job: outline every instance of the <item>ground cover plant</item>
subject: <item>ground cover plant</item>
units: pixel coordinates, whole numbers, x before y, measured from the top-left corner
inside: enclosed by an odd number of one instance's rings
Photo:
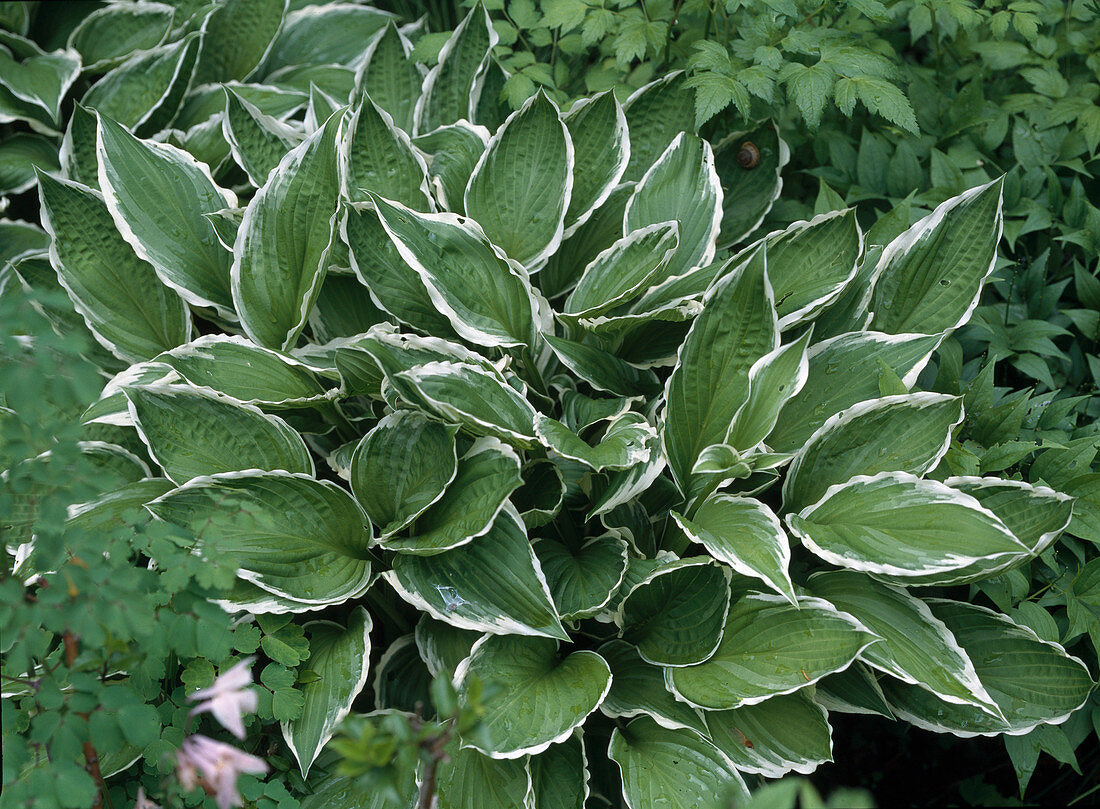
[[[913,225],[904,209],[863,227],[852,209],[827,211],[761,237],[755,232],[778,198],[789,150],[770,122],[708,142],[662,112],[682,93],[676,76],[647,84],[624,102],[608,91],[562,105],[537,92],[511,111],[493,51],[498,35],[481,5],[462,18],[430,69],[416,62],[425,29],[366,6],[228,2],[201,8],[115,4],[78,20],[58,56],[13,31],[3,40],[20,70],[4,73],[8,116],[59,142],[55,164],[31,172],[33,223],[6,222],[4,438],[5,624],[20,627],[4,646],[5,720],[5,801],[44,806],[117,802],[193,803],[224,782],[201,770],[194,732],[244,734],[238,748],[265,761],[231,785],[255,806],[472,806],[695,806],[742,800],[764,779],[811,771],[832,758],[831,714],[879,713],[937,733],[1018,737],[1071,752],[1095,724],[1096,568],[1078,537],[1097,529],[1058,485],[1091,486],[1089,443],[1057,445],[1031,464],[1029,481],[1000,476],[1025,430],[1044,441],[1064,425],[1026,416],[1029,399],[965,378],[951,335],[972,317],[1002,241],[1004,181],[997,177],[951,197]],[[195,689],[236,696],[236,710],[195,714]],[[255,656],[258,685],[246,698],[241,655]],[[1050,594],[1034,594],[1025,571],[1050,578]]]

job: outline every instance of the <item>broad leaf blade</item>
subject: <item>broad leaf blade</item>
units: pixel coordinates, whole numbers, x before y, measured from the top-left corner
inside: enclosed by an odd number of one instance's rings
[[[622,177],[630,156],[630,147],[625,114],[613,92],[607,91],[589,98],[580,100],[562,115],[574,147],[573,187],[565,217],[565,237],[569,236],[588,220],[596,209],[604,203]]]

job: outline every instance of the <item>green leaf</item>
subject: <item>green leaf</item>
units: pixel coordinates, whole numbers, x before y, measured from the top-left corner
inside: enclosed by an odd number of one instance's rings
[[[563,619],[571,621],[595,615],[609,603],[623,581],[627,567],[627,542],[610,533],[589,540],[575,551],[564,544],[550,539],[543,539],[532,544],[559,614]]]
[[[694,809],[720,806],[719,801],[732,794],[743,800],[748,798],[748,790],[730,759],[712,743],[696,732],[689,730],[663,728],[647,715],[635,719],[623,729],[616,728],[612,734],[607,756],[620,767],[623,789],[623,797],[629,809],[663,806],[669,809]]]
[[[35,169],[56,172],[59,168],[56,146],[44,137],[20,132],[5,138],[0,145],[0,194],[19,194],[36,185]]]
[[[28,40],[12,36],[21,45],[27,45],[28,54],[18,61],[7,47],[0,50],[0,85],[18,101],[33,109],[32,117],[24,118],[29,121],[47,121],[55,127],[59,125],[61,118],[61,103],[80,72],[80,57],[74,50],[62,50],[46,53]]]
[[[972,707],[947,703],[921,688],[888,679],[883,682],[885,695],[899,717],[920,728],[963,737],[1026,733],[1039,725],[1060,723],[1084,704],[1094,684],[1084,662],[1067,654],[1060,645],[1043,641],[1030,629],[1017,625],[1005,616],[983,607],[948,600],[929,599],[927,603],[935,617],[944,622],[973,662],[979,678],[1007,721],[996,719]]]
[[[794,451],[803,446],[828,418],[860,402],[879,398],[880,361],[884,363],[908,386],[912,386],[940,340],[939,336],[913,334],[891,335],[870,331],[844,334],[813,344],[807,352],[808,370],[806,384],[784,405],[783,416],[767,438],[768,446],[777,451]]]
[[[368,54],[357,76],[354,99],[360,99],[368,93],[376,105],[387,112],[398,127],[410,134],[414,131],[413,113],[421,91],[422,77],[414,60],[410,58],[411,45],[392,20],[378,39],[368,46]]]
[[[884,697],[876,675],[863,663],[858,661],[842,672],[830,675],[822,680],[815,686],[814,700],[830,711],[841,713],[879,715],[892,720],[895,718]]]
[[[691,470],[703,449],[712,444],[723,442],[738,410],[747,399],[749,371],[754,362],[776,348],[779,341],[778,323],[766,271],[765,251],[761,250],[716,285],[704,300],[704,311],[696,318],[679,352],[677,365],[667,383],[663,436],[664,448],[673,476],[682,492],[688,493],[691,485]]]
[[[87,109],[78,102],[74,102],[68,125],[62,140],[58,156],[63,176],[92,188],[98,190],[98,161],[96,154],[98,121],[95,112]]]
[[[918,583],[949,583],[972,563],[1018,553],[1025,548],[999,519],[972,496],[932,480],[923,480],[905,472],[883,472],[873,475],[856,475],[843,484],[831,486],[823,498],[796,514],[788,515],[787,524],[809,550],[832,564],[872,574],[878,578],[906,585],[915,576]]]
[[[534,804],[538,809],[584,809],[585,802],[590,794],[588,765],[581,734],[578,732],[564,742],[552,746],[541,754],[530,759],[529,768],[531,773]]]
[[[583,464],[594,471],[627,469],[647,462],[650,456],[650,439],[656,437],[656,432],[641,414],[630,412],[618,417],[609,427],[598,444],[591,446],[560,422],[539,414],[535,424],[535,431],[546,446],[562,457]]]
[[[98,80],[84,95],[80,102],[87,108],[95,109],[101,117],[110,119],[142,136],[154,134],[171,122],[190,83],[201,40],[196,31],[173,43],[144,51],[138,51]]]
[[[259,72],[270,80],[270,74],[278,68],[303,64],[303,55],[308,55],[306,65],[344,65],[353,64],[362,57],[365,44],[394,18],[393,14],[371,7],[348,2],[307,6],[290,11],[286,16],[282,29],[272,45]]]
[[[359,106],[349,119],[344,144],[347,156],[348,191],[351,201],[364,201],[369,199],[369,192],[421,211],[432,210],[425,159],[414,149],[408,135],[396,126],[389,114],[377,106],[369,94],[364,93]]]
[[[200,544],[215,544],[220,555],[238,568],[237,576],[272,594],[304,604],[323,605],[341,603],[364,592],[371,581],[370,530],[366,516],[348,493],[330,482],[314,480],[305,475],[282,472],[245,471],[198,478],[148,504],[148,508],[157,516],[191,531]]]
[[[301,436],[281,419],[264,413],[255,407],[217,397],[188,387],[161,384],[150,386],[129,386],[125,390],[132,418],[151,455],[171,479],[180,484],[199,476],[250,469],[314,474],[313,461]]]
[[[472,343],[492,347],[531,345],[540,314],[526,271],[518,263],[499,252],[476,223],[452,213],[420,214],[401,205],[372,196],[381,222],[401,256],[421,279],[434,305],[450,322],[456,333]]]
[[[312,793],[300,799],[300,809],[391,809],[394,805],[386,791],[381,789],[364,791],[358,777],[341,776],[330,774],[315,784],[311,784]],[[402,768],[397,771],[396,788],[402,809],[408,809],[416,804],[418,792],[413,768]],[[369,716],[377,716],[395,712],[382,711]]]
[[[471,176],[464,195],[464,210],[480,224],[489,240],[506,254],[526,267],[538,266],[557,250],[562,238],[564,217],[572,194],[574,162],[573,143],[555,105],[543,92],[532,97],[508,119],[490,140]]]
[[[788,144],[779,135],[776,125],[769,123],[753,131],[731,133],[718,144],[715,150],[715,166],[723,193],[723,214],[718,243],[723,248],[741,241],[758,227],[779,197],[782,185],[782,171],[791,158]],[[759,155],[758,162],[753,163],[753,147]]]
[[[438,62],[425,77],[422,94],[415,105],[414,122],[416,132],[422,134],[443,126],[452,124],[461,119],[472,120],[479,100],[490,53],[499,40],[485,8],[478,2],[454,30],[440,52]]]
[[[665,269],[679,245],[677,222],[663,222],[631,232],[597,255],[585,268],[573,291],[566,299],[563,311],[571,316],[567,322],[583,317],[594,317],[631,300],[666,278]]]
[[[714,165],[714,155],[708,142],[682,132],[672,142],[656,162],[640,180],[627,204],[624,216],[624,234],[660,222],[677,221],[679,226],[679,244],[665,271],[667,277],[682,275],[692,268],[708,264],[714,258],[718,233],[722,218],[722,190]]]
[[[390,376],[403,398],[424,407],[449,422],[458,424],[469,433],[479,436],[492,436],[521,447],[528,447],[537,441],[535,422],[537,413],[531,404],[515,389],[481,367],[466,363],[446,362],[430,362]]]
[[[469,543],[489,531],[511,495],[522,483],[518,458],[510,448],[493,439],[483,439],[476,442],[457,463],[457,471],[444,492],[416,518],[407,538],[390,537],[381,543],[388,549],[406,553],[431,555]],[[370,478],[361,478],[361,489]]]
[[[828,722],[828,713],[802,690],[792,694],[776,696],[757,704],[743,706],[732,711],[709,711],[704,714],[708,735],[715,745],[727,755],[739,771],[760,775],[769,778],[779,778],[790,772],[810,774],[820,765],[832,761],[832,729]]]
[[[326,261],[333,239],[339,193],[339,178],[336,142],[342,116],[338,111],[316,133],[285,156],[247,206],[234,247],[231,277],[232,296],[245,331],[255,343],[282,350],[295,344],[315,300],[326,269]]]
[[[948,628],[932,614],[925,603],[899,588],[877,582],[862,574],[844,570],[814,574],[810,582],[811,591],[857,619],[883,640],[864,651],[863,658],[868,664],[905,682],[921,686],[949,703],[971,705],[1000,719],[1000,710],[990,697],[975,672],[974,665]]]
[[[347,628],[331,621],[314,621],[303,625],[309,638],[309,667],[319,678],[300,686],[304,699],[303,711],[294,721],[281,723],[282,734],[297,761],[303,777],[307,775],[311,766],[344,717],[350,713],[352,703],[366,683],[371,649],[369,634],[372,628],[371,616],[361,607],[356,607],[349,616]]]
[[[375,667],[373,683],[374,703],[377,708],[415,712],[418,702],[421,707],[431,705],[431,687],[432,677],[418,651],[413,634],[409,633],[391,641]]]
[[[675,699],[665,687],[662,667],[649,663],[642,659],[636,648],[622,640],[612,640],[599,647],[599,653],[609,664],[612,674],[612,686],[599,710],[610,718],[631,718],[641,715],[649,716],[662,726],[670,729],[683,728],[696,731],[701,734],[707,734],[706,725],[696,710]]]
[[[426,614],[421,614],[414,633],[416,645],[421,657],[434,677],[438,677],[445,670],[449,677],[453,675],[461,661],[468,657],[474,643],[481,637],[479,633],[458,628],[446,623],[434,620]]]
[[[244,403],[277,410],[291,409],[310,404],[318,404],[326,400],[326,387],[306,365],[289,355],[256,345],[243,337],[210,333],[155,357],[156,361],[167,364],[192,385],[208,388]]]
[[[993,271],[1002,230],[1002,180],[975,187],[946,201],[887,245],[874,270],[876,277],[871,305],[874,315],[870,328],[889,333],[919,332],[931,334],[957,328],[967,322],[977,304],[985,280]]]
[[[247,79],[263,61],[282,26],[287,4],[286,0],[229,0],[216,6],[204,23],[202,45],[195,68],[194,85]]]
[[[457,459],[454,437],[456,429],[429,420],[421,414],[409,411],[398,411],[384,417],[357,445],[351,461],[350,481],[352,490],[374,525],[379,526],[383,539],[403,529],[443,496],[446,488],[455,478]]]
[[[51,235],[50,256],[58,278],[91,331],[101,343],[119,357],[128,361],[144,360],[191,338],[191,321],[186,307],[177,295],[160,284],[150,266],[137,257],[115,228],[107,207],[98,193],[81,185],[39,173],[39,189],[43,225]]]
[[[666,686],[683,702],[709,710],[725,710],[760,703],[776,695],[792,693],[850,665],[854,659],[878,639],[853,617],[841,612],[824,600],[800,596],[797,607],[778,596],[747,594],[730,608],[718,649],[706,662],[693,666],[665,669]]]
[[[658,159],[680,132],[695,132],[694,94],[685,87],[685,79],[682,71],[675,71],[640,88],[632,94],[623,106],[628,126],[630,154],[628,165],[622,179],[626,181],[638,181]]]
[[[460,121],[452,125],[443,126],[414,138],[414,145],[428,156],[429,173],[437,198],[446,209],[456,213],[464,213],[463,199],[465,190],[476,165],[485,151],[490,137],[488,130],[479,125],[472,125],[465,121]]]
[[[542,752],[553,744],[565,741],[602,702],[611,685],[611,673],[607,663],[595,652],[584,650],[561,657],[558,652],[559,643],[555,639],[514,635],[487,635],[474,644],[471,654],[459,667],[455,681],[462,683],[474,676],[496,693],[481,702],[484,709],[481,726],[483,738],[467,741],[467,745],[496,758],[512,759]]]
[[[660,567],[629,588],[614,617],[622,638],[637,647],[640,655],[648,662],[666,666],[690,666],[708,659],[719,646],[730,600],[730,571],[705,557],[696,557],[682,560]]]
[[[691,541],[702,544],[713,557],[730,566],[739,574],[761,580],[793,604],[797,602],[789,571],[791,552],[788,538],[779,520],[767,506],[754,499],[715,493],[703,501],[690,521],[673,511],[673,518]]]
[[[163,43],[170,31],[173,18],[172,6],[158,3],[126,3],[110,5],[98,8],[83,18],[68,37],[68,45],[80,54],[86,70],[96,71],[115,66],[131,54],[153,48]]]
[[[607,199],[623,176],[630,156],[630,145],[625,114],[613,92],[606,92],[578,101],[562,116],[574,148],[573,186],[564,221],[566,238],[584,224]]]
[[[526,759],[504,760],[491,758],[468,746],[459,748],[457,739],[446,750],[447,756],[437,769],[437,783],[438,809],[515,809],[528,806],[528,797],[531,791],[531,776]]]
[[[219,317],[231,321],[236,319],[230,294],[229,272],[231,257],[220,244],[211,222],[202,215],[237,205],[235,194],[217,187],[206,167],[181,150],[153,141],[135,138],[116,122],[100,113],[97,148],[99,183],[116,226],[138,255],[151,264],[164,284],[176,290],[191,305],[213,308]]]
[[[772,351],[753,364],[748,376],[749,388],[748,397],[736,414],[726,439],[726,443],[742,452],[757,449],[769,435],[778,422],[786,402],[800,391],[808,377],[807,345],[812,335],[812,328],[795,341]]]
[[[820,123],[825,104],[831,94],[835,80],[835,71],[822,60],[814,65],[809,66],[796,62],[787,62],[779,74],[779,80],[786,86],[787,94],[799,109],[808,127],[812,130],[816,130]]]
[[[598,390],[604,391],[620,396],[632,396],[642,392],[652,392],[660,388],[656,375],[648,369],[639,369],[608,353],[592,346],[563,339],[546,334],[543,338],[563,365]]]
[[[274,117],[263,113],[259,108],[245,99],[231,86],[225,86],[226,106],[222,124],[223,133],[235,161],[246,173],[251,183],[258,188],[265,185],[270,173],[290,150],[303,142],[301,133]]]
[[[878,398],[855,405],[827,419],[795,455],[783,487],[784,508],[788,511],[796,511],[817,502],[830,486],[843,483],[858,475],[874,475],[880,472],[900,471],[920,476],[934,468],[948,448],[952,431],[963,419],[961,398],[942,394],[924,392]]]
[[[568,639],[555,611],[546,582],[526,536],[522,521],[513,508],[506,506],[487,533],[468,544],[433,556],[399,555],[393,559],[393,569],[385,574],[387,580],[405,600],[436,618],[460,628],[495,634],[523,634]]]

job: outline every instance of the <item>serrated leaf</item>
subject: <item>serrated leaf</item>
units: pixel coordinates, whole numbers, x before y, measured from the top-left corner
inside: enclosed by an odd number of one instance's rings
[[[343,114],[337,112],[316,133],[285,156],[247,206],[234,247],[231,275],[232,298],[246,333],[255,343],[282,350],[293,345],[304,327],[326,271],[326,259],[333,240],[340,186],[335,143]]]

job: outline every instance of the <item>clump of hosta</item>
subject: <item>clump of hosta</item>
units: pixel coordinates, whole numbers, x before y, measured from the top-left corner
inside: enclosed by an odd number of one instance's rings
[[[608,92],[561,109],[540,93],[504,119],[490,94],[492,32],[478,7],[456,31],[422,82],[403,35],[390,24],[359,59],[348,106],[312,92],[304,123],[263,113],[238,86],[218,89],[229,162],[212,165],[101,110],[76,108],[63,176],[38,176],[50,262],[88,328],[123,365],[84,418],[97,438],[147,454],[164,485],[143,505],[237,567],[237,585],[219,603],[242,617],[289,612],[310,643],[298,680],[304,706],[280,731],[321,806],[352,805],[356,784],[333,775],[325,745],[349,711],[404,713],[429,704],[433,675],[486,684],[485,716],[475,736],[454,739],[435,776],[441,806],[580,807],[590,790],[633,807],[694,807],[788,772],[808,773],[832,757],[830,711],[891,714],[920,728],[961,735],[1017,734],[1066,719],[1086,702],[1093,684],[1085,664],[1005,615],[967,601],[967,586],[1026,563],[1052,545],[1071,519],[1071,499],[1047,488],[989,477],[951,477],[943,460],[965,415],[961,397],[918,390],[919,376],[943,339],[968,320],[994,262],[1001,231],[1001,181],[956,196],[910,228],[886,219],[864,233],[852,210],[828,213],[744,244],[778,195],[785,148],[769,125],[713,145],[679,128],[673,84],[661,79],[622,103]],[[738,162],[746,142],[759,154]]]

